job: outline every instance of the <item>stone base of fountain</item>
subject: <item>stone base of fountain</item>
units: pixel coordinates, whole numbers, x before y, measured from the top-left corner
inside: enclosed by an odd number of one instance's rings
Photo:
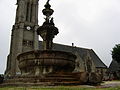
[[[23,53],[19,55],[18,55],[19,67],[21,71],[21,74],[24,75],[33,75],[37,76],[51,73],[64,72],[72,72],[74,70],[75,66],[75,62],[76,56],[71,53],[67,52],[59,51],[55,51],[49,50],[51,51],[43,50],[44,51],[39,50],[37,51],[32,51]]]
[[[18,54],[19,67],[21,71],[21,75],[12,76],[8,77],[7,78],[1,86],[42,86],[40,85],[45,86],[68,85],[72,85],[89,84],[97,84],[101,83],[102,79],[101,79],[100,75],[96,74],[97,73],[79,72],[73,72],[73,71],[75,67],[75,62],[76,56],[71,53],[67,52],[59,51],[52,51],[42,50],[44,51],[39,50],[37,51],[32,51],[23,53],[19,55]]]
[[[95,76],[94,79],[92,75],[92,79],[93,78],[91,82],[90,80],[91,76],[89,79],[89,76],[90,74],[86,72],[80,72],[74,73],[68,72],[66,73],[51,73],[41,76],[42,75],[37,76],[33,75],[28,75],[20,76],[22,75],[18,76],[20,75],[16,76],[13,76],[13,79],[12,76],[6,80],[5,80],[3,84],[0,85],[1,86],[60,86],[58,85],[62,86],[61,85],[63,86],[70,85],[68,86],[73,85],[81,85],[85,84],[86,86],[86,84],[93,85],[97,85],[101,83],[101,81],[102,81],[100,76],[94,73],[91,73],[97,76],[97,80]]]

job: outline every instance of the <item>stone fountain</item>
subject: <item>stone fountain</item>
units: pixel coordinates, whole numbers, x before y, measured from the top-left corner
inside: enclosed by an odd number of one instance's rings
[[[41,82],[41,77],[42,79],[42,81],[47,81],[52,82],[57,78],[55,77],[57,74],[58,80],[63,80],[58,78],[60,77],[60,74],[62,74],[64,78],[65,77],[62,73],[72,73],[75,67],[75,62],[76,56],[73,54],[69,52],[58,51],[52,50],[53,44],[53,39],[59,32],[58,33],[58,28],[56,27],[55,26],[53,19],[54,18],[50,16],[53,14],[54,10],[51,9],[51,5],[49,4],[49,0],[48,0],[46,4],[45,5],[45,9],[43,9],[43,13],[46,17],[45,16],[45,21],[42,26],[40,26],[37,30],[37,34],[41,36],[43,40],[43,50],[39,50],[26,52],[19,55],[18,56],[17,58],[19,62],[19,66],[21,73],[21,77],[24,77],[24,79],[29,77],[30,80],[29,80],[27,79],[30,83],[34,81],[35,82]],[[52,77],[52,79],[47,79],[47,75],[48,76]],[[35,79],[33,80],[30,79]]]
[[[53,50],[53,39],[59,32],[57,26],[56,28],[53,20],[53,16],[52,18],[51,16],[55,10],[51,9],[51,5],[49,4],[49,0],[48,0],[46,4],[45,5],[45,9],[42,11],[45,16],[45,20],[42,26],[40,26],[37,30],[37,34],[41,36],[43,40],[43,50],[36,50],[22,53],[17,56],[17,59],[19,63],[19,68],[21,72],[21,74],[20,75],[12,76],[10,77],[5,80],[3,85],[5,86],[6,85],[20,86],[24,86],[28,85],[29,86],[50,85],[75,85],[84,84],[88,82],[87,76],[88,78],[89,74],[87,73],[73,73],[73,71],[75,68],[75,63],[76,55],[73,54],[69,52],[59,51]]]

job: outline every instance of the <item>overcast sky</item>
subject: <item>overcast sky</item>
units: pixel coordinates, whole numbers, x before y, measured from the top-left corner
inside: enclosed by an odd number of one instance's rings
[[[111,51],[115,44],[119,44],[120,42],[120,0],[51,0],[50,4],[51,4],[53,9],[55,11],[53,16],[54,16],[55,25],[59,28],[59,34],[55,37],[54,42],[69,45],[75,44],[75,46],[80,47],[86,48],[93,49],[104,63],[105,63],[108,67],[112,59],[111,56]],[[0,47],[0,73],[4,73],[6,66],[7,56],[9,52],[10,42],[11,33],[12,25],[14,24],[15,18],[16,9],[16,5],[15,5],[17,0],[0,0]],[[46,1],[47,0],[39,0],[39,25],[41,25],[44,20],[43,17],[44,17],[41,12]]]

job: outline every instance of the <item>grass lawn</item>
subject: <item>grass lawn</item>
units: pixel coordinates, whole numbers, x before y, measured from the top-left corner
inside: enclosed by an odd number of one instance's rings
[[[77,86],[72,86],[74,87],[70,86],[59,86],[55,87],[8,87],[0,88],[0,90],[120,90],[120,86],[118,87],[116,87],[112,88],[114,87],[108,88],[102,88],[88,87],[88,88]]]

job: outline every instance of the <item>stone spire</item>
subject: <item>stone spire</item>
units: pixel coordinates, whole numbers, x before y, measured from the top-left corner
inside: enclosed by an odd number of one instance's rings
[[[58,33],[58,29],[59,28],[55,27],[53,19],[54,18],[50,16],[53,14],[54,10],[50,8],[51,6],[49,3],[50,0],[48,0],[44,6],[46,8],[42,10],[43,14],[46,16],[45,21],[42,26],[39,27],[37,31],[38,35],[40,35],[42,37],[43,41],[43,46],[44,50],[51,50],[52,48],[53,40],[54,36],[58,34],[59,32]]]

